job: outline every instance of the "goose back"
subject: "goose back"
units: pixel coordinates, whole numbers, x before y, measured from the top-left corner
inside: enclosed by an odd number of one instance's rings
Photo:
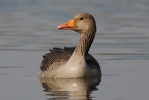
[[[48,53],[44,55],[43,56],[43,60],[42,60],[40,68],[43,72],[50,68],[52,69],[54,69],[50,67],[56,67],[56,66],[52,66],[52,65],[57,63],[57,66],[61,66],[59,65],[61,64],[65,64],[70,58],[76,47],[64,47],[64,49],[60,48],[56,48],[50,49],[50,53]],[[86,57],[85,55],[85,58],[87,65],[92,66],[89,68],[93,69],[97,69],[100,73],[100,66],[94,57],[88,53]],[[62,62],[64,63],[61,63]]]

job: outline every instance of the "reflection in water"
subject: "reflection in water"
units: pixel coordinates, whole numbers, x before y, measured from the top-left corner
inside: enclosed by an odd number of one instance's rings
[[[84,78],[78,79],[53,79],[45,78],[41,78],[39,79],[42,85],[45,90],[44,91],[48,93],[45,95],[49,95],[50,96],[49,100],[68,100],[72,99],[79,100],[87,100],[92,98],[90,96],[91,92],[92,91],[97,90],[99,90],[95,87],[99,85],[100,81],[100,79],[98,78],[94,78],[82,79]]]

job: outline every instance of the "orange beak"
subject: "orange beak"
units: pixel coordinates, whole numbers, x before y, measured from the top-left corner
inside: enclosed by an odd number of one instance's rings
[[[62,29],[69,30],[73,30],[74,28],[74,19],[71,19],[71,20],[67,22],[57,26],[57,29]]]

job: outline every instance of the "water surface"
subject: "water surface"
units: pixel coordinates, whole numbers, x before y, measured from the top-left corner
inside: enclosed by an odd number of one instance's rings
[[[58,99],[60,100],[75,99],[108,100],[149,100],[149,77],[149,72],[148,74],[149,66],[149,4],[148,0],[85,0],[74,0],[76,1],[65,0],[61,1],[57,0],[0,0],[0,97],[4,100],[33,100],[37,99],[47,100]],[[87,12],[93,14],[96,20],[97,26],[97,31],[95,39],[90,51],[90,53],[97,59],[100,64],[103,76],[100,83],[95,81],[87,80],[49,80],[40,80],[37,76],[38,69],[42,60],[42,56],[49,51],[49,49],[54,47],[75,46],[77,43],[79,38],[79,34],[72,31],[57,30],[56,26],[71,19],[75,15],[81,12]],[[61,82],[65,85],[59,84]],[[93,82],[92,84],[88,82]]]

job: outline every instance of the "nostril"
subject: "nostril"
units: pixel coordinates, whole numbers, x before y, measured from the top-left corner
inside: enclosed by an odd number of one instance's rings
[[[65,23],[65,25],[68,25],[68,23]]]

